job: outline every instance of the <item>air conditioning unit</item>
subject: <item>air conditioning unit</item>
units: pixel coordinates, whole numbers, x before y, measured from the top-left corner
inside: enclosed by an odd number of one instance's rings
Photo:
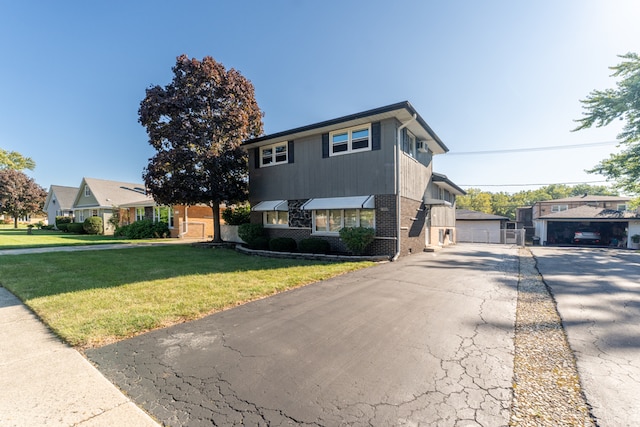
[[[426,153],[428,152],[428,147],[426,141],[422,140],[418,140],[416,144],[417,144],[417,149],[419,152]]]

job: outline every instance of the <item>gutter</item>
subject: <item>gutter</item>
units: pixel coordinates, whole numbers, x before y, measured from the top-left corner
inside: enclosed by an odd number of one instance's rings
[[[401,185],[400,161],[401,157],[401,145],[402,130],[408,126],[411,123],[417,119],[417,113],[414,113],[412,118],[397,128],[395,158],[396,156],[396,210],[397,232],[397,242],[396,253],[390,261],[397,261],[400,255],[401,249],[401,197],[400,193]]]

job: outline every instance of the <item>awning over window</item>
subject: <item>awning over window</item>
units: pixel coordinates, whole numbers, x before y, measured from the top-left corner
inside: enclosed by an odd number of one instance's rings
[[[285,200],[275,200],[271,201],[262,201],[253,207],[252,206],[252,211],[288,211],[288,202]]]
[[[369,196],[338,197],[336,198],[319,198],[311,199],[302,206],[302,210],[338,209],[375,209],[375,200],[373,195]]]

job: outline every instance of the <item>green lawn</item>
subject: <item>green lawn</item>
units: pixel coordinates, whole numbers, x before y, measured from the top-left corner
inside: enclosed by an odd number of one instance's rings
[[[60,231],[33,229],[30,236],[26,227],[17,229],[4,227],[0,229],[0,249],[36,248],[41,247],[90,245],[98,244],[131,243],[131,240],[113,238],[113,236],[87,235],[82,235],[70,233],[64,233]]]
[[[199,318],[208,314],[293,288],[372,265],[368,262],[330,263],[326,262],[267,258],[243,255],[229,249],[207,249],[183,245],[165,246],[66,253],[53,253],[0,256],[0,284],[15,294],[47,323],[52,330],[71,345],[80,348],[95,347],[139,334],[149,330]]]

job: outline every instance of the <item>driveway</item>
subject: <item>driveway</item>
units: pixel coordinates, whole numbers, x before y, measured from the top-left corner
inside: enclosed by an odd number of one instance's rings
[[[627,250],[531,247],[539,270],[554,296],[570,345],[574,352],[585,395],[600,426],[640,426],[640,254]]]
[[[86,352],[89,359],[133,400],[165,425],[302,425],[317,426],[356,425],[503,426],[508,424],[513,374],[513,341],[518,273],[518,249],[500,246],[459,245],[440,252],[416,254],[394,263],[385,263],[264,299],[193,321]]]

